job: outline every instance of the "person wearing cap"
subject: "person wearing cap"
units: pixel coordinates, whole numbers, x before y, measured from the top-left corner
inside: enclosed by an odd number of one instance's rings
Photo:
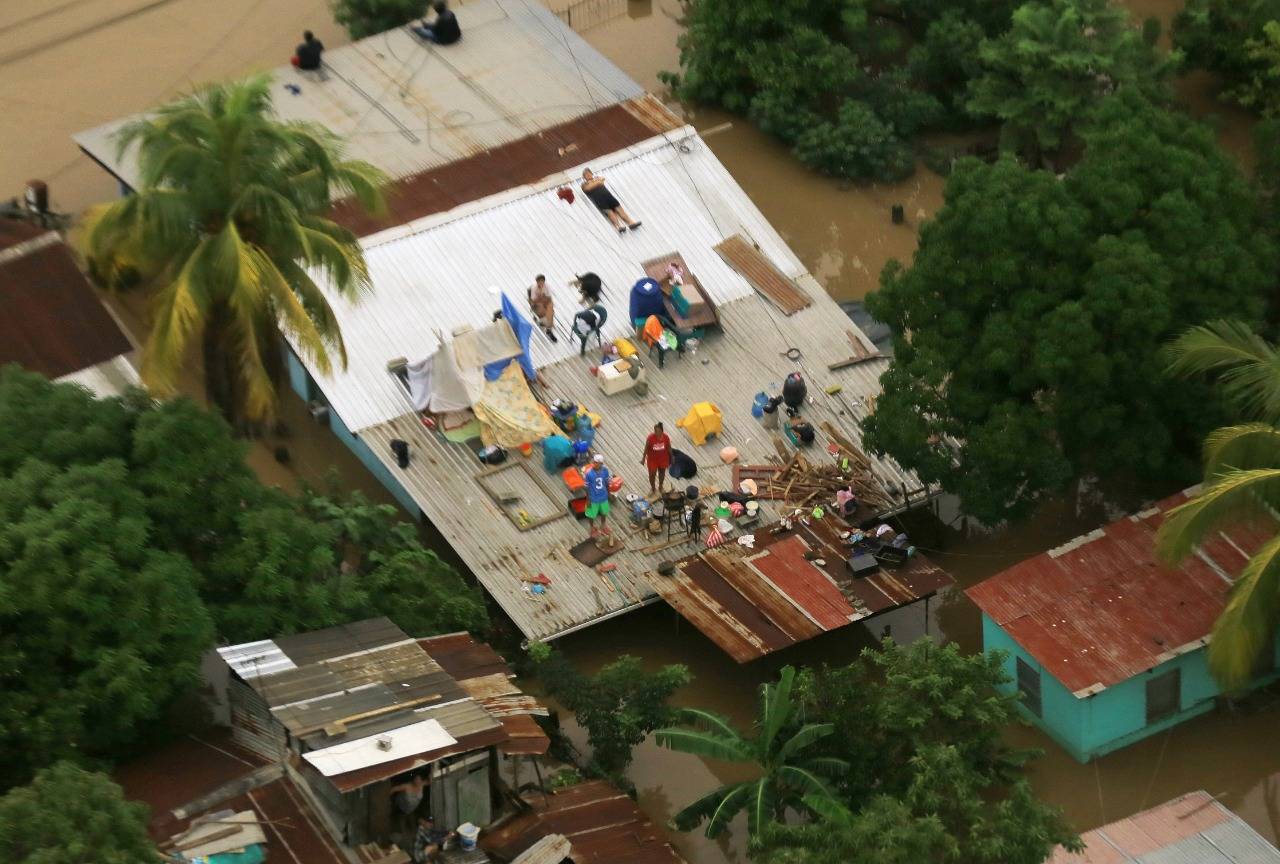
[[[667,470],[671,463],[671,442],[669,436],[665,435],[663,424],[659,422],[654,425],[652,433],[647,437],[641,463],[647,466],[651,496],[664,488]]]
[[[591,467],[584,474],[588,502],[584,512],[591,524],[591,537],[610,533],[607,524],[607,517],[610,511],[609,492],[610,473],[605,464],[604,455],[596,454],[593,459]],[[595,525],[598,519],[600,525]]]

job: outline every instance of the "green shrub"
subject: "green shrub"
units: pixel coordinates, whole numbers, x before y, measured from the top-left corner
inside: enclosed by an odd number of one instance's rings
[[[807,130],[796,143],[795,152],[802,162],[824,173],[836,176],[860,179],[897,180],[911,175],[914,161],[909,150],[896,135],[892,127],[879,119],[866,104],[849,99],[840,108],[835,123],[824,122]]]
[[[404,25],[423,16],[427,7],[427,0],[330,0],[335,21],[344,27],[353,39],[359,39]]]

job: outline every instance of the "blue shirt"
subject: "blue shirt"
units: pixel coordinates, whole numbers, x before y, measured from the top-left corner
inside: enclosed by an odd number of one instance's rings
[[[593,503],[607,502],[609,494],[608,485],[610,478],[610,473],[606,467],[590,468],[584,475],[586,481],[588,500]]]

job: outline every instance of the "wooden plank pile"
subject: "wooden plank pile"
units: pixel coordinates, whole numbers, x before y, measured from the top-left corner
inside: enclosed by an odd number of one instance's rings
[[[829,462],[813,462],[798,449],[787,456],[785,446],[775,439],[779,454],[778,464],[761,466],[736,466],[734,474],[735,489],[744,479],[753,479],[757,485],[757,498],[783,501],[787,505],[801,508],[830,502],[841,489],[851,488],[861,506],[875,512],[890,509],[895,503],[872,472],[870,458],[829,422],[825,421],[820,425],[832,441],[833,457]]]

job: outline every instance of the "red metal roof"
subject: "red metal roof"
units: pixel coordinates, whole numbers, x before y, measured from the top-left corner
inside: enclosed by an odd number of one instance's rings
[[[374,217],[349,198],[337,203],[331,217],[361,237],[366,236],[548,177],[556,172],[626,148],[660,134],[680,128],[681,122],[652,95],[608,106],[509,143],[395,181],[386,189],[387,213]]]
[[[88,368],[133,350],[131,344],[95,295],[64,242],[55,235],[41,239],[50,232],[18,221],[0,219],[0,364],[14,362],[53,379]]]
[[[830,518],[784,530],[779,523],[756,529],[753,550],[731,542],[680,560],[672,577],[654,575],[653,587],[672,607],[738,662],[746,662],[829,631],[926,597],[953,582],[950,576],[923,556],[915,555],[901,569],[882,569],[865,578],[854,578],[846,571],[846,548],[837,535],[838,526]],[[805,552],[817,553],[818,560],[805,560]]]
[[[966,595],[1072,693],[1110,686],[1149,669],[1206,639],[1224,606],[1230,582],[1276,526],[1238,526],[1222,532],[1175,568],[1157,563],[1154,552],[1155,534],[1168,511],[1189,499],[1183,492],[1159,502],[1151,509],[1120,520],[1006,570],[968,590]]]

